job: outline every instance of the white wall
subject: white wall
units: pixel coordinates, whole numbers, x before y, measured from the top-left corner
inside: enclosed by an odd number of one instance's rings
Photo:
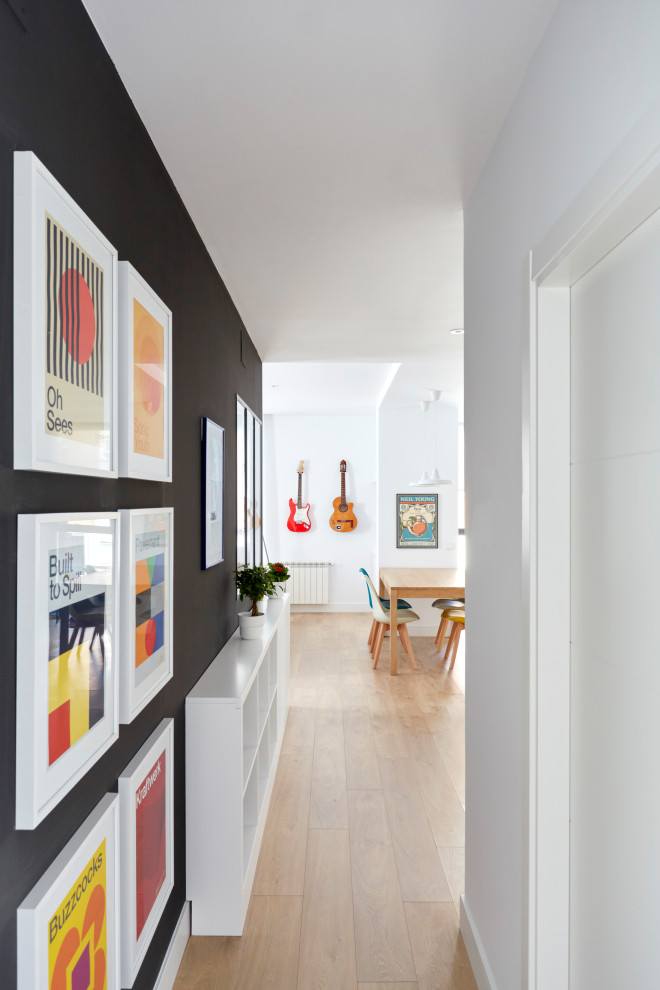
[[[458,411],[456,407],[439,404],[429,409],[428,450],[428,471],[437,466],[441,477],[451,480],[452,484],[435,488],[410,488],[410,482],[418,479],[422,473],[425,455],[423,418],[419,407],[401,409],[382,407],[379,412],[378,441],[378,567],[456,567],[457,561]],[[437,493],[439,509],[439,545],[437,549],[404,549],[396,547],[397,527],[396,494],[423,494],[429,492]],[[410,600],[421,619],[408,627],[411,635],[435,635],[439,621],[439,612],[433,609],[430,599]]]
[[[642,121],[639,142],[649,150],[660,138],[660,113],[644,117],[660,96],[657,40],[660,35],[660,3],[612,0],[561,0],[465,214],[465,418],[468,560],[467,591],[469,636],[466,672],[466,903],[491,984],[499,990],[522,990],[526,985],[526,764],[527,658],[523,650],[522,479],[524,351],[529,328],[528,255],[637,122]],[[508,634],[492,635],[503,613],[509,617]]]
[[[270,561],[330,561],[329,605],[355,610],[366,609],[368,605],[364,578],[357,572],[362,566],[373,575],[377,542],[377,422],[375,413],[343,415],[265,415],[264,420],[264,535]],[[353,532],[341,534],[330,529],[329,520],[333,510],[332,500],[341,494],[339,466],[342,459],[347,461],[346,488],[347,500],[353,502],[358,525]],[[310,502],[311,529],[305,533],[291,533],[287,528],[290,498],[297,499],[297,465],[302,458],[305,462],[303,480],[303,504]]]

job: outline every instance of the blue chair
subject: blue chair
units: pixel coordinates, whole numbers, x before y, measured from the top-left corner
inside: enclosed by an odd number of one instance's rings
[[[373,656],[373,668],[376,668],[380,654],[386,629],[390,624],[390,617],[389,600],[384,600],[377,594],[372,582],[365,570],[360,569],[366,580],[373,620],[372,629],[369,639],[369,646]],[[401,607],[401,612],[397,612],[397,630],[405,650],[409,657],[412,669],[416,668],[412,647],[406,625],[409,622],[418,620],[419,616],[415,613],[407,602],[401,601],[397,608]]]
[[[369,607],[373,610],[371,587],[374,591],[374,597],[377,598],[385,609],[389,611],[390,605],[390,600],[376,595],[375,589],[369,575],[363,567],[358,570],[366,579],[369,602]],[[378,626],[376,619],[373,620],[368,640],[368,646],[371,652]],[[411,609],[411,604],[402,599],[397,599],[397,610],[406,609]]]

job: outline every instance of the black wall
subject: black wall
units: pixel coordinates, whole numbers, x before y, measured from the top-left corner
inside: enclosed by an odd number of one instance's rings
[[[0,0],[0,757],[0,988],[16,987],[16,908],[100,799],[107,792],[116,790],[117,777],[163,717],[175,717],[175,886],[135,985],[136,990],[152,988],[185,897],[184,697],[237,626],[237,607],[232,577],[236,547],[236,466],[235,403],[236,392],[261,416],[261,361],[248,338],[246,368],[241,363],[241,320],[80,1],[28,0],[27,31],[4,0]],[[129,260],[173,311],[173,483],[164,484],[126,479],[111,480],[13,470],[13,150],[32,150],[116,248],[121,260]],[[172,505],[174,509],[174,678],[131,724],[120,728],[120,738],[35,831],[15,832],[16,514]],[[206,414],[226,428],[225,521],[225,563],[203,572],[200,567],[200,417]]]

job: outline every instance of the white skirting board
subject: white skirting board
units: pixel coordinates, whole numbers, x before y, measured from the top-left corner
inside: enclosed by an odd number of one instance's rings
[[[303,604],[291,605],[291,612],[314,612],[318,613],[339,612],[371,612],[369,606],[365,604],[341,603],[330,603],[328,604],[313,604],[305,605]]]
[[[190,902],[186,901],[183,907],[153,990],[172,990],[190,934],[191,928]]]
[[[480,938],[470,911],[466,903],[464,895],[460,899],[460,929],[477,985],[480,990],[498,990],[496,983],[489,964]]]

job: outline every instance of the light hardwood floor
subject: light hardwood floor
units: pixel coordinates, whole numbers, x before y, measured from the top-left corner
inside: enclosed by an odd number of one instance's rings
[[[436,657],[432,638],[412,638],[418,669],[413,672],[399,645],[399,677],[391,678],[384,658],[373,672],[366,644],[371,619],[366,614],[292,614],[291,641],[291,707],[244,933],[240,938],[191,937],[174,988],[181,990],[477,990],[458,927],[458,908],[464,873],[464,645],[451,675]]]

